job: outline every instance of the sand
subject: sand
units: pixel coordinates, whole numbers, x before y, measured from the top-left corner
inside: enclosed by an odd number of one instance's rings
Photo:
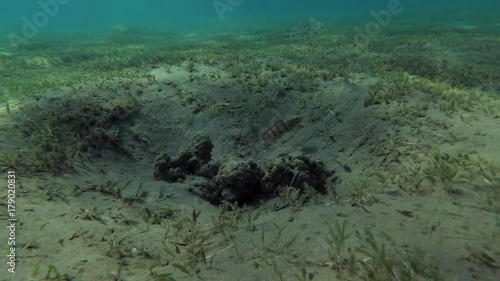
[[[50,280],[381,280],[411,280],[402,275],[414,268],[416,280],[497,280],[500,275],[499,180],[500,151],[499,96],[485,90],[474,90],[480,96],[471,105],[446,110],[447,99],[437,100],[415,83],[388,101],[367,102],[377,82],[386,80],[372,73],[353,72],[347,77],[296,79],[280,89],[279,74],[268,67],[274,60],[283,61],[278,55],[269,54],[269,58],[259,58],[257,74],[231,74],[231,67],[188,58],[178,64],[160,63],[129,71],[141,73],[137,79],[117,77],[101,82],[89,79],[73,87],[60,87],[44,91],[41,99],[23,98],[19,103],[35,103],[48,110],[59,98],[96,96],[120,99],[128,92],[140,105],[137,112],[113,123],[110,128],[125,131],[122,143],[129,155],[105,148],[95,152],[82,152],[71,159],[71,167],[54,174],[15,167],[17,180],[16,275],[2,274],[1,280],[43,280],[51,265],[57,270],[49,273]],[[200,132],[208,136],[213,144],[212,159],[223,162],[232,159],[252,159],[263,168],[269,159],[298,151],[322,162],[336,172],[327,185],[327,193],[302,195],[291,192],[232,208],[215,206],[188,191],[189,187],[205,179],[191,175],[179,182],[156,181],[153,176],[155,159],[161,152],[176,156]],[[19,116],[13,113],[0,115],[2,143],[8,148],[29,146],[28,138],[19,132]],[[304,118],[300,124],[270,144],[263,143],[262,135],[277,122],[296,116]],[[209,114],[208,107],[218,103],[229,103],[229,108],[220,114]],[[298,60],[295,73],[310,73],[309,64]],[[339,238],[343,221],[348,239],[341,245]],[[406,73],[400,79],[415,81],[419,76]],[[298,49],[309,45],[300,41],[294,46]],[[40,58],[45,68],[52,61]],[[438,269],[443,279],[431,275]],[[377,277],[368,278],[369,272],[375,272]],[[207,40],[191,44],[209,44]],[[230,47],[221,44],[221,52]],[[242,47],[237,52],[248,52]]]

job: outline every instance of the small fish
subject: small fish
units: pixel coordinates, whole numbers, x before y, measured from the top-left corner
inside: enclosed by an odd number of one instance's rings
[[[270,143],[280,138],[286,133],[294,129],[297,125],[301,123],[302,119],[302,117],[293,117],[295,118],[286,119],[288,120],[278,122],[275,126],[268,130],[267,131],[263,136],[265,143]]]
[[[208,107],[207,112],[207,113],[210,118],[214,118],[219,116],[228,111],[230,107],[230,104],[228,103],[217,103]]]

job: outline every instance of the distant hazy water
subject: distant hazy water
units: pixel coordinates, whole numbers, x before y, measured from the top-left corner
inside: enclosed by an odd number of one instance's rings
[[[206,28],[220,28],[225,29],[237,26],[251,28],[258,28],[296,22],[305,17],[311,16],[328,24],[343,23],[354,17],[369,20],[372,12],[377,12],[387,8],[388,4],[396,0],[300,0],[157,0],[34,0],[30,1],[3,1],[0,5],[0,33],[3,41],[9,33],[21,34],[26,24],[32,24],[38,28],[36,36],[54,32],[82,32],[101,31],[114,25],[119,24],[134,28],[142,28],[160,30],[184,30]],[[500,16],[500,1],[490,0],[471,1],[467,0],[400,0],[400,4],[404,11],[396,16],[400,19],[407,20],[413,17],[430,18],[440,17],[451,21],[475,18],[485,21],[496,21]]]

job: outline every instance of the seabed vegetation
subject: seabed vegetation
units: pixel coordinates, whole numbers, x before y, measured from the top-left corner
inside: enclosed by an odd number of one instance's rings
[[[0,118],[0,171],[15,170],[18,175],[18,215],[22,224],[18,231],[19,280],[416,280],[496,280],[500,273],[500,63],[500,44],[496,30],[480,26],[472,30],[451,29],[444,26],[422,27],[387,27],[376,37],[364,43],[354,42],[355,33],[350,26],[334,26],[317,33],[292,36],[282,30],[260,31],[239,31],[192,36],[128,29],[118,33],[68,38],[41,36],[0,55],[0,96],[3,112]],[[253,159],[262,166],[268,158],[297,150],[320,159],[336,171],[323,194],[307,184],[297,189],[296,181],[304,175],[297,172],[289,184],[280,187],[274,196],[243,204],[226,201],[216,207],[186,191],[193,178],[174,183],[160,182],[153,179],[152,161],[162,152],[175,153],[187,144],[196,130],[206,132],[214,144],[213,158],[221,162],[231,157]],[[281,121],[300,115],[303,121],[271,143],[262,144],[262,132],[274,127],[268,120]],[[2,218],[6,208],[2,202]]]

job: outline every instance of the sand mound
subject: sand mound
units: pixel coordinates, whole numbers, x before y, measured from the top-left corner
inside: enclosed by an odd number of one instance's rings
[[[284,33],[285,37],[308,37],[315,36],[324,32],[328,29],[326,25],[322,23],[311,17],[308,17],[300,22],[296,25],[287,29],[286,29]]]

